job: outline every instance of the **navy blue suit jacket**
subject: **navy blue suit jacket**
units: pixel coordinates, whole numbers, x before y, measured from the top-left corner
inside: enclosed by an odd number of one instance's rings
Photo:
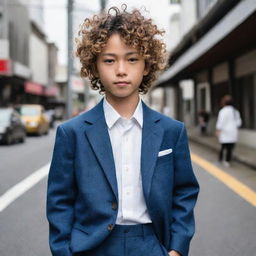
[[[85,251],[93,248],[100,244],[110,233],[109,224],[115,224],[117,216],[117,210],[112,207],[112,203],[118,203],[118,192],[113,153],[103,110],[103,100],[91,110],[64,123],[58,127],[48,181],[47,204],[47,216],[50,226],[50,248],[54,256],[70,256],[74,253]],[[147,207],[158,239],[168,251],[172,249],[179,251],[184,256],[188,256],[189,244],[194,232],[194,222],[193,209],[198,195],[199,187],[192,169],[186,131],[183,123],[179,122],[150,109],[143,101],[143,120],[141,162],[141,170],[143,191]],[[158,157],[159,151],[172,148],[172,153]]]

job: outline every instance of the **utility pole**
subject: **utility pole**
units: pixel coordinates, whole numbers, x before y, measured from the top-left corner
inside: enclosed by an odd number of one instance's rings
[[[67,89],[66,108],[66,115],[67,119],[71,118],[72,116],[73,103],[72,86],[73,63],[73,11],[74,1],[72,0],[66,0],[68,1],[67,12],[67,16],[68,22],[67,20],[68,25],[67,42],[68,46],[67,57]]]
[[[105,10],[106,4],[106,0],[100,0],[101,10],[102,14]]]
[[[3,14],[2,12],[3,18],[3,39],[4,39],[8,40],[9,38],[9,25],[8,27],[9,21],[9,15],[8,0],[4,0],[3,7],[4,5]],[[9,55],[9,52],[8,53]]]

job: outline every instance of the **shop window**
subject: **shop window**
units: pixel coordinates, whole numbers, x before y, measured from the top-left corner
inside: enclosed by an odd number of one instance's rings
[[[5,34],[4,36],[4,24],[3,13],[1,9],[1,6],[0,9],[0,38],[4,38]]]
[[[206,88],[201,88],[200,91],[200,95],[199,93],[200,97],[200,110],[206,110]]]
[[[170,0],[170,3],[173,4],[180,4],[181,2],[181,0]]]
[[[191,111],[191,100],[185,100],[185,111],[188,113],[192,112]]]
[[[221,100],[225,94],[230,94],[229,89],[229,85],[227,81],[225,82],[224,82],[212,85],[211,91],[212,97],[211,96],[212,108],[212,114],[216,117],[219,111],[222,106],[221,105]]]
[[[252,74],[237,79],[235,85],[234,96],[235,100],[235,104],[239,110],[241,114],[243,125],[242,123],[242,128],[251,129],[256,129],[256,78],[256,74]]]

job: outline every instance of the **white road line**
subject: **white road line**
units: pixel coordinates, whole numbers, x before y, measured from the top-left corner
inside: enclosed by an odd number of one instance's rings
[[[1,212],[19,197],[35,185],[46,176],[47,176],[49,171],[50,166],[50,162],[48,164],[39,169],[20,182],[15,185],[4,193],[0,198],[0,212]]]

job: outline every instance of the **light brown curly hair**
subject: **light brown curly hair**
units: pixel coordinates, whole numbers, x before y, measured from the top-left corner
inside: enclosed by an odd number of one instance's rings
[[[139,10],[135,9],[130,13],[126,11],[127,7],[126,5],[122,5],[121,10],[116,7],[112,7],[107,11],[109,12],[98,15],[94,15],[91,19],[87,18],[84,21],[80,26],[80,30],[76,39],[77,47],[76,54],[80,59],[81,65],[82,63],[80,74],[83,77],[88,77],[91,82],[92,89],[96,90],[100,89],[100,94],[105,92],[104,86],[96,75],[96,62],[98,54],[102,51],[108,40],[113,34],[119,34],[124,41],[126,45],[136,48],[144,59],[147,70],[149,70],[148,74],[144,76],[141,84],[139,87],[139,93],[146,94],[152,83],[156,78],[156,74],[160,71],[164,70],[166,66],[166,46],[161,39],[156,38],[163,35],[164,31],[158,29],[156,25],[153,24],[152,19],[146,19]],[[111,14],[113,10],[115,14]]]

